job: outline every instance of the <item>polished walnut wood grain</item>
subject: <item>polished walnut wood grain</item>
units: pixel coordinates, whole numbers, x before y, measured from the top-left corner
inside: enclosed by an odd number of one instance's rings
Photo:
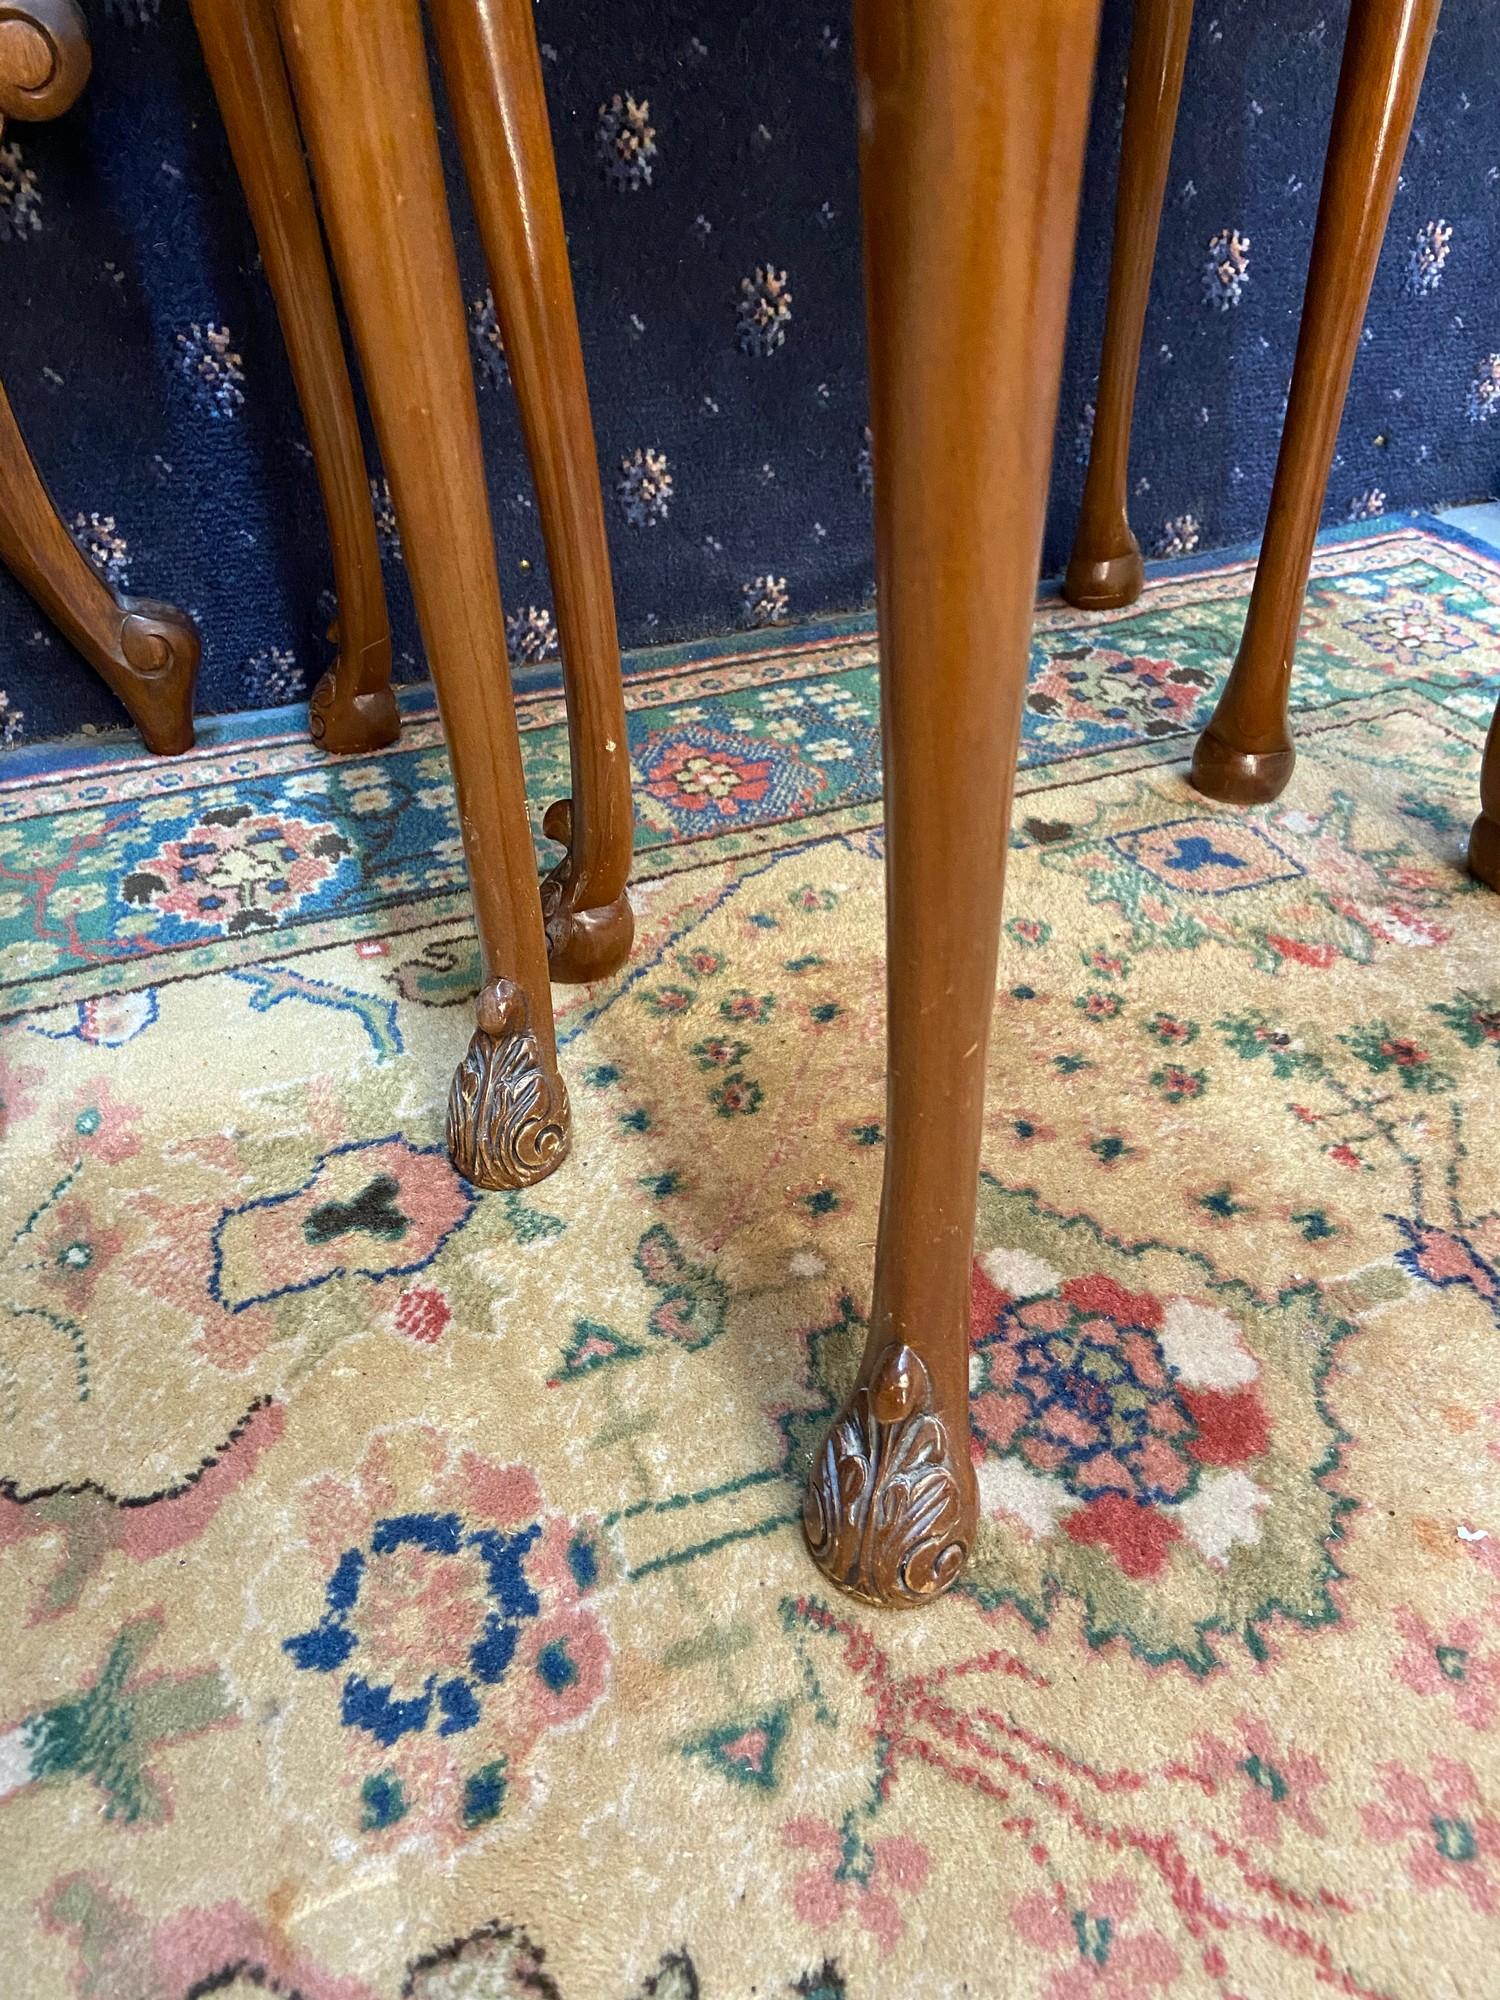
[[[1297,636],[1330,467],[1368,300],[1441,0],[1352,0],[1287,411],[1265,532],[1241,644],[1215,711],[1195,749],[1190,782],[1213,799],[1242,805],[1273,799],[1286,787],[1295,761],[1288,715],[1288,698]]]
[[[530,0],[430,0],[430,11],[487,263],[530,462],[553,587],[566,693],[572,773],[571,798],[550,807],[543,829],[568,850],[542,887],[552,977],[588,981],[615,969],[629,953],[634,924],[626,892],[633,831],[629,762],[614,606],[594,437]]]
[[[391,683],[391,640],[367,472],[318,219],[271,0],[190,0],[192,14],[275,301],[320,484],[330,534],[338,611],[334,635],[339,654],[314,691],[309,709],[312,735],[331,752],[363,752],[392,743],[401,723]]]
[[[1134,602],[1144,586],[1141,550],[1129,523],[1127,490],[1130,438],[1146,311],[1193,13],[1193,0],[1137,0],[1128,72],[1109,290],[1089,462],[1074,545],[1063,585],[1064,598],[1083,609],[1110,609]]]
[[[888,1006],[887,1144],[870,1326],[857,1383],[811,1473],[804,1521],[813,1555],[838,1587],[890,1607],[924,1601],[954,1581],[971,1543],[977,1508],[968,1429],[968,1305],[980,1133],[1011,794],[1051,448],[1098,5],[1082,0],[857,0],[856,37],[871,375],[887,836]]]
[[[136,723],[149,749],[167,755],[192,746],[192,699],[200,651],[199,635],[191,619],[173,606],[113,593],[84,557],[64,525],[29,452],[4,389],[0,387],[0,558],[47,616],[112,689]],[[48,120],[69,108],[90,75],[90,51],[83,17],[70,0],[0,0],[0,132],[6,119]]]
[[[449,1104],[455,1155],[495,1186],[517,1186],[518,1125],[529,1125],[537,1103],[553,1104],[561,1135],[546,1145],[548,1169],[566,1152],[566,1095],[558,1075],[545,938],[516,723],[510,696],[504,629],[463,301],[451,235],[418,0],[280,0],[279,20],[337,271],[393,496],[415,601],[447,739],[479,935],[484,980],[475,1039],[459,1070]]]

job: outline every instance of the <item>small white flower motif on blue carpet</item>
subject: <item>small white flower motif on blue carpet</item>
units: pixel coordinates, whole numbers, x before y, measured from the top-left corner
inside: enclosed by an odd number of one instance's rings
[[[115,517],[92,512],[76,514],[71,525],[72,537],[91,565],[113,589],[122,589],[127,585],[129,555],[127,539],[118,530]]]
[[[40,233],[42,226],[40,214],[41,197],[34,172],[24,164],[20,146],[16,143],[0,144],[0,242],[17,241]]]
[[[768,265],[756,267],[754,274],[741,280],[736,320],[736,339],[741,351],[758,358],[765,358],[783,346],[792,316],[792,297],[787,272]]]
[[[1371,486],[1353,497],[1349,503],[1348,518],[1353,521],[1372,519],[1384,513],[1386,506],[1386,495],[1384,490],[1376,486]]]
[[[503,387],[509,380],[509,370],[492,290],[487,288],[484,293],[471,301],[468,310],[470,337],[481,388],[496,389]]]
[[[1221,228],[1210,240],[1202,277],[1204,297],[1215,310],[1226,311],[1239,305],[1249,278],[1249,259],[1250,239],[1237,229]]]
[[[1173,558],[1189,555],[1198,549],[1202,529],[1197,518],[1191,511],[1165,520],[1152,546],[1152,553],[1159,558]]]
[[[1411,294],[1420,296],[1438,290],[1450,251],[1453,233],[1451,225],[1443,218],[1427,221],[1418,231],[1409,255],[1406,288]]]
[[[657,151],[655,127],[650,123],[650,106],[647,100],[636,101],[630,94],[617,93],[605,104],[600,106],[596,136],[597,151],[609,180],[621,190],[634,191],[651,184]]]
[[[1472,423],[1487,423],[1500,407],[1500,353],[1491,353],[1480,362],[1468,388],[1465,404],[1466,413]]]
[[[206,326],[195,323],[176,334],[179,364],[201,407],[214,418],[231,418],[245,400],[243,390],[244,378],[242,356],[233,347],[231,333],[227,327],[210,322]]]
[[[742,617],[745,625],[752,628],[776,625],[786,622],[789,609],[789,595],[785,578],[767,574],[753,578],[741,586],[743,600]]]
[[[557,657],[559,649],[558,633],[550,611],[544,607],[528,605],[506,617],[507,649],[511,660],[524,664],[536,664]]]
[[[652,447],[639,447],[621,460],[620,475],[616,483],[616,493],[622,513],[629,524],[636,527],[652,526],[667,518],[673,494],[674,480],[666,454]]]

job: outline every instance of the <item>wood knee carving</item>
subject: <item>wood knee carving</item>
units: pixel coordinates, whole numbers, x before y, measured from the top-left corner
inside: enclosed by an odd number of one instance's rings
[[[177,753],[193,744],[192,699],[200,651],[199,635],[190,617],[170,605],[113,593],[84,557],[61,520],[27,447],[4,390],[0,387],[0,557],[49,618],[122,701],[152,752]],[[89,76],[91,58],[84,20],[73,0],[0,0],[0,131],[7,117],[42,121],[69,109]]]

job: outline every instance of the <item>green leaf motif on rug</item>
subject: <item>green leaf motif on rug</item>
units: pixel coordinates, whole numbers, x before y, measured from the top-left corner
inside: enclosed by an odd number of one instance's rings
[[[737,1786],[774,1791],[777,1785],[776,1762],[786,1733],[788,1718],[785,1708],[778,1708],[744,1719],[726,1721],[683,1745],[683,1755],[703,1760]]]

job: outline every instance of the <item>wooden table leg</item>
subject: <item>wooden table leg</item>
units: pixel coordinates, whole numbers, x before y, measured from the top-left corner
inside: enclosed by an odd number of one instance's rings
[[[391,683],[391,644],[378,545],[357,418],[318,221],[271,0],[191,0],[192,13],[274,297],[320,482],[332,548],[338,609],[335,637],[340,653],[312,694],[310,732],[330,752],[366,752],[387,745],[399,736],[400,718]]]
[[[152,752],[169,755],[192,747],[192,699],[200,652],[199,634],[191,619],[171,605],[114,595],[80,552],[53,505],[4,392],[0,386],[0,560],[124,704]],[[85,20],[73,0],[0,0],[0,134],[7,117],[39,123],[62,114],[75,102],[90,75],[91,53]]]
[[[1494,890],[1500,891],[1500,706],[1497,706],[1487,738],[1481,774],[1481,810],[1471,831],[1468,849],[1468,864],[1472,873]]]
[[[557,1068],[543,924],[513,705],[463,301],[448,215],[418,0],[279,0],[283,39],[333,252],[400,525],[415,602],[444,723],[484,965],[477,1028],[450,1098],[449,1142],[456,1166],[477,1185],[514,1188],[535,1182],[560,1164],[569,1144],[569,1102]]]
[[[170,605],[113,593],[77,547],[52,502],[0,386],[0,558],[42,610],[123,703],[151,752],[164,755],[180,753],[193,745],[193,695],[201,647],[198,631],[190,616]]]
[[[1112,609],[1134,602],[1145,584],[1141,550],[1129,524],[1127,489],[1131,428],[1147,304],[1193,13],[1193,0],[1137,0],[1128,72],[1108,300],[1089,463],[1074,544],[1063,586],[1064,598],[1083,609]]]
[[[1370,292],[1441,0],[1352,0],[1286,416],[1262,547],[1241,644],[1213,716],[1195,748],[1190,781],[1204,795],[1233,804],[1265,802],[1281,794],[1296,763],[1288,719],[1288,699],[1297,635],[1331,462]]]
[[[831,1582],[886,1607],[922,1601],[953,1583],[969,1550],[977,1508],[968,1431],[968,1303],[982,1108],[1012,786],[1058,383],[1099,0],[941,0],[858,0],[856,19],[874,449],[887,837],[888,1009],[887,1147],[869,1337],[854,1391],[812,1469],[804,1515],[809,1548]]]
[[[486,258],[533,475],[553,586],[566,689],[572,774],[572,799],[555,801],[544,817],[544,831],[569,849],[542,887],[552,978],[574,982],[600,977],[624,962],[633,937],[633,917],[625,892],[632,852],[630,769],[616,624],[596,452],[531,0],[430,0],[433,23]]]

